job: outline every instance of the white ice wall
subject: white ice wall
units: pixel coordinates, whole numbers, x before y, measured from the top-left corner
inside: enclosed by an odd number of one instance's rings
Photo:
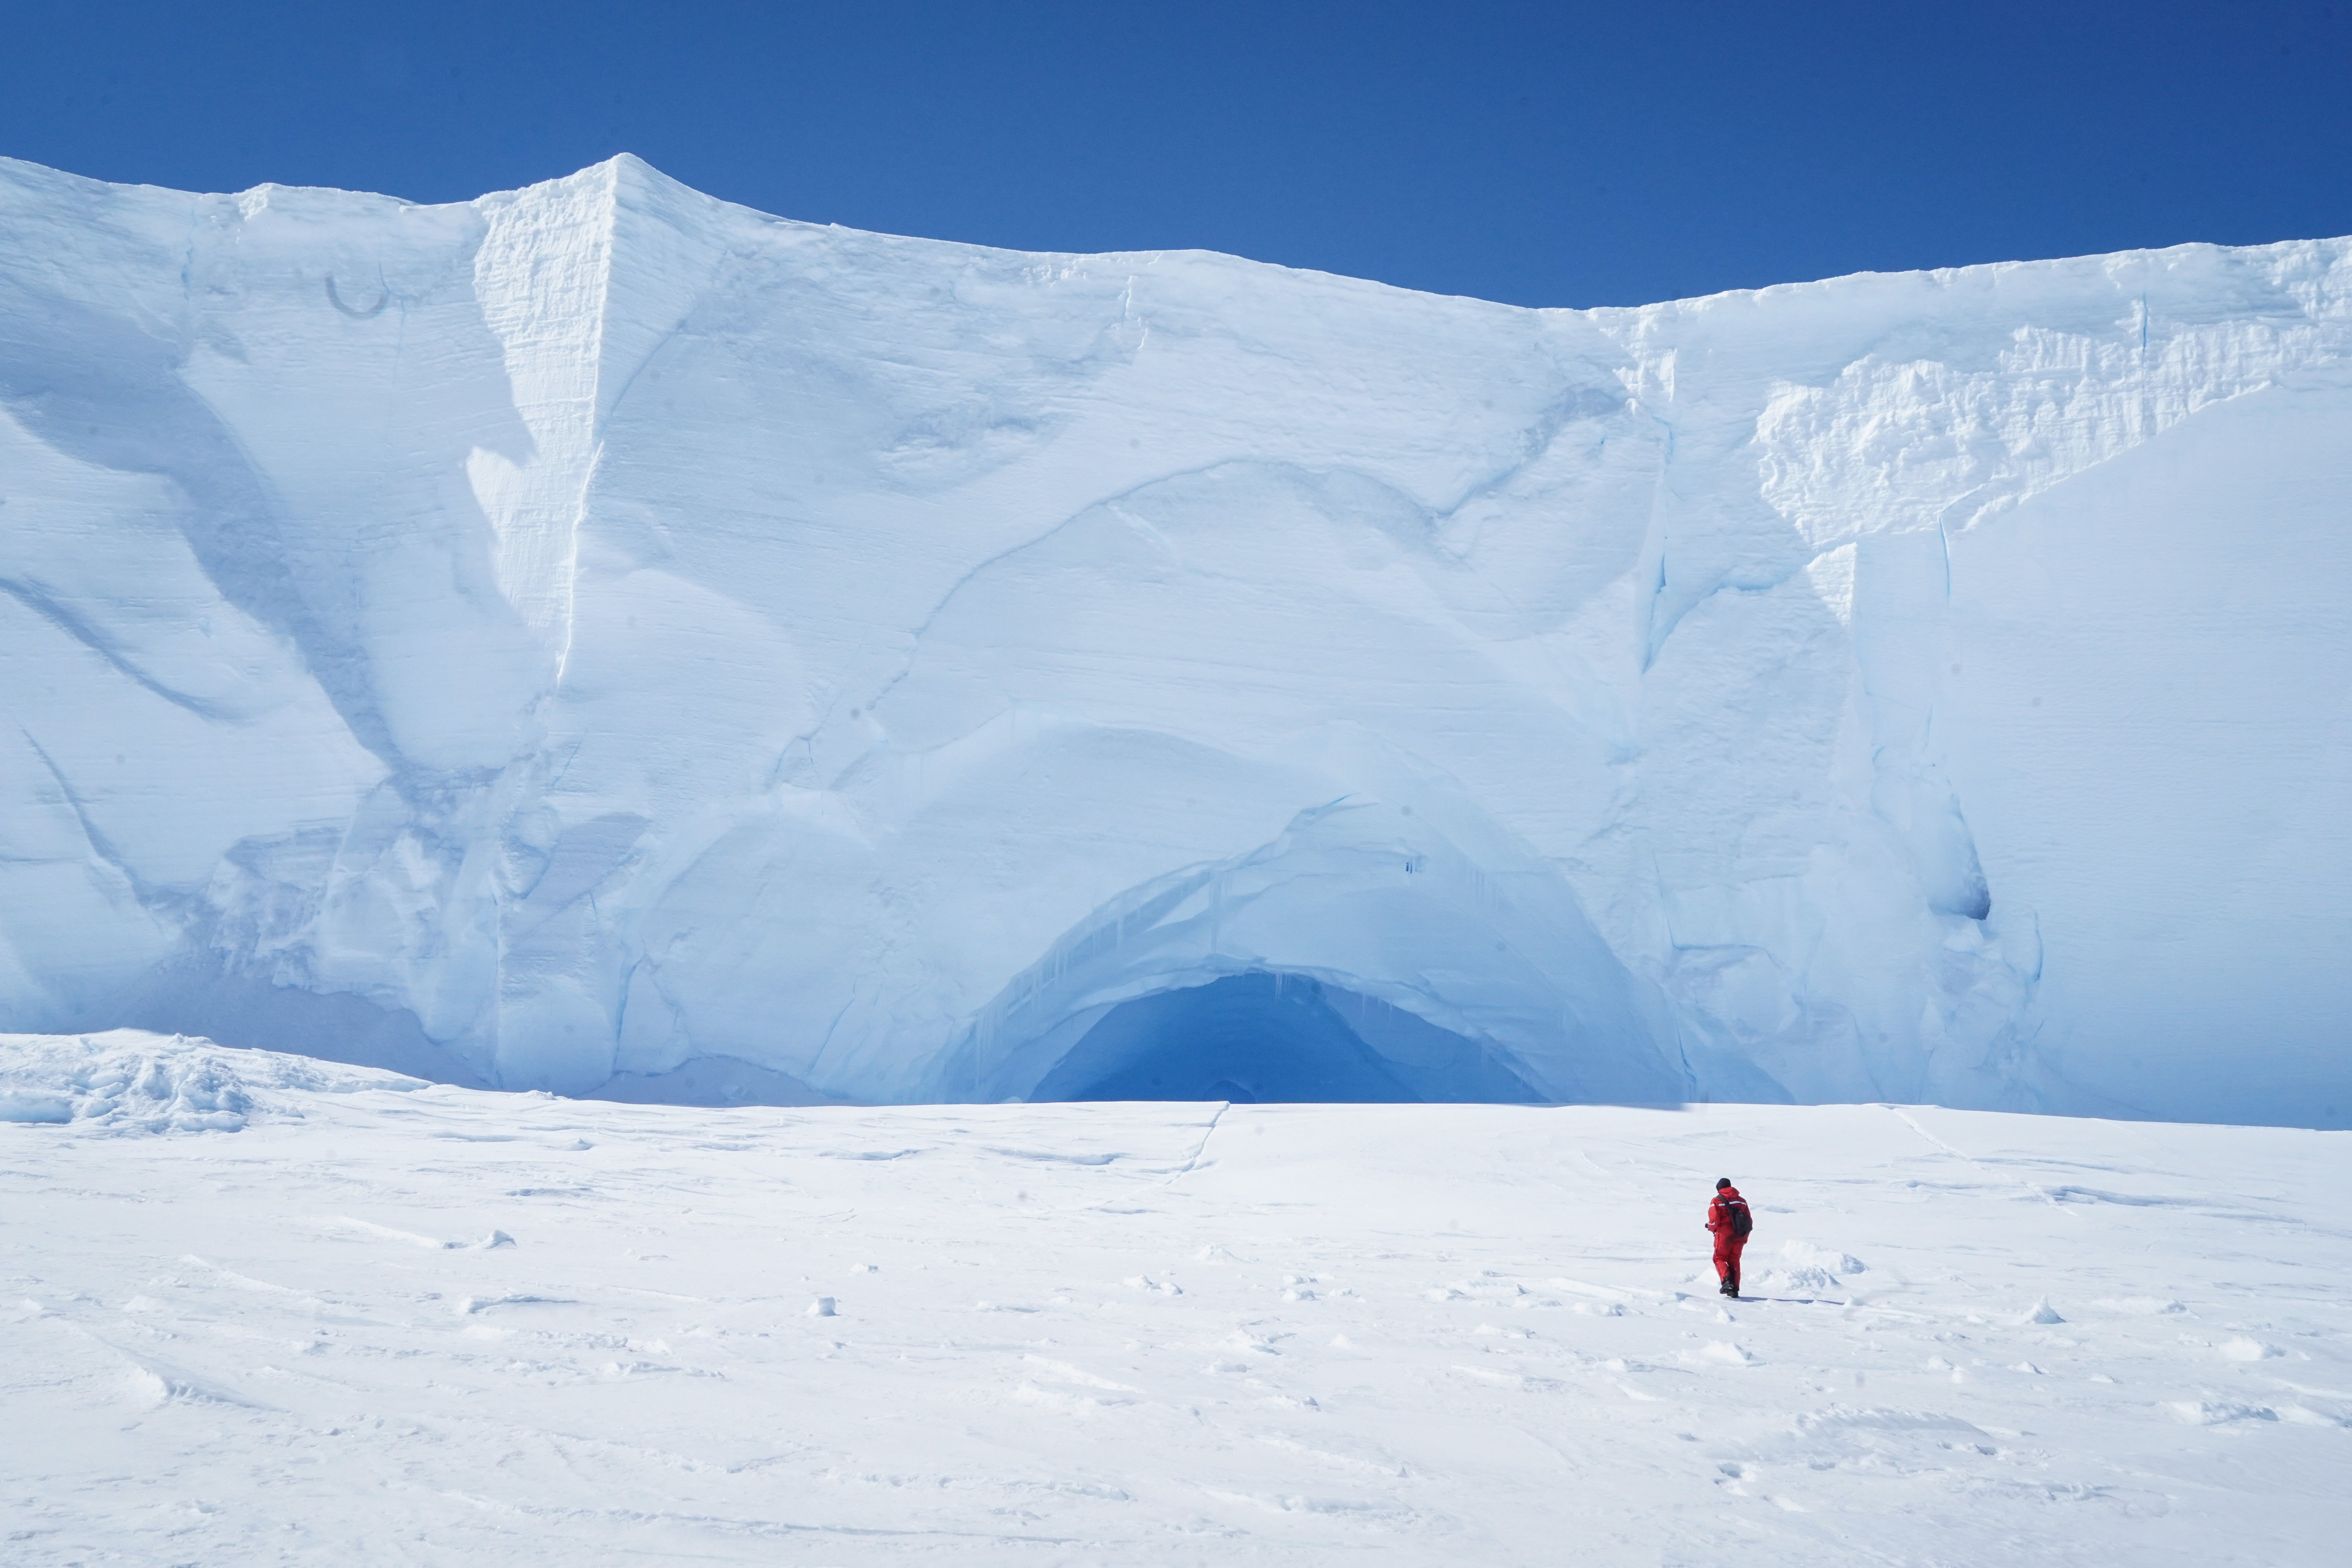
[[[1251,967],[1314,973],[1493,1045],[1561,1098],[1881,1099],[2342,1124],[2352,1117],[2347,1023],[2352,650],[2352,245],[2329,241],[1853,278],[1628,310],[1529,311],[1193,254],[1036,257],[785,223],[709,200],[628,159],[454,208],[306,189],[198,197],[0,166],[0,1028],[139,1025],[562,1090],[727,1056],[859,1098],[1020,1095],[1113,1003]]]

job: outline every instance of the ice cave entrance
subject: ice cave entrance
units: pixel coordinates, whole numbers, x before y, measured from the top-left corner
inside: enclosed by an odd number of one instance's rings
[[[1543,1098],[1506,1064],[1501,1052],[1372,998],[1302,975],[1255,971],[1132,999],[1102,1016],[1026,1097],[1032,1100],[1224,1100],[1237,1102],[1542,1102]]]

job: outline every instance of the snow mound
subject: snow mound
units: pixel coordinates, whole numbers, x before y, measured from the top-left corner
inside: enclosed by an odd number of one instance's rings
[[[2256,1362],[2281,1357],[2285,1353],[2274,1346],[2242,1335],[2232,1337],[2221,1342],[2217,1348],[2221,1355],[2229,1360],[2239,1362]]]
[[[418,1079],[271,1052],[226,1048],[205,1040],[124,1029],[81,1037],[0,1035],[0,1121],[36,1124],[72,1124],[78,1131],[128,1134],[240,1131],[257,1115],[302,1116],[293,1094],[344,1094],[371,1089],[410,1090],[427,1086]]]
[[[1783,1245],[1782,1257],[1794,1268],[1813,1269],[1834,1276],[1860,1274],[1866,1271],[1864,1263],[1860,1259],[1839,1250],[1821,1247],[1803,1240],[1790,1240]]]
[[[1766,1295],[1785,1294],[1807,1295],[1843,1289],[1843,1276],[1863,1273],[1866,1268],[1861,1260],[1842,1251],[1823,1248],[1805,1240],[1793,1239],[1782,1244],[1780,1267],[1762,1270],[1754,1276],[1754,1289]]]

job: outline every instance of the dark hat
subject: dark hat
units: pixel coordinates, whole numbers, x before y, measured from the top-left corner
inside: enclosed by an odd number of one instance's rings
[[[1719,1178],[1716,1185],[1717,1191],[1732,1186],[1731,1181],[1727,1178]]]

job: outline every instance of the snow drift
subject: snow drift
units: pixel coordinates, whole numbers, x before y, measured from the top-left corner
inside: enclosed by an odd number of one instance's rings
[[[299,1094],[351,1094],[373,1089],[405,1091],[426,1087],[421,1080],[378,1070],[339,1066],[310,1058],[248,1049],[226,1050],[208,1042],[123,1029],[79,1037],[0,1035],[0,1123],[72,1124],[84,1135],[241,1131],[254,1115],[301,1118]]]
[[[2341,1125],[2352,1117],[2340,958],[2352,936],[2352,245],[2201,247],[1806,284],[1633,310],[1528,311],[1191,253],[1039,257],[787,223],[705,198],[624,157],[562,181],[451,207],[280,186],[206,197],[0,168],[0,1028],[54,1031],[134,1025],[494,1085],[676,1098],[996,1099],[1186,1080],[1272,1097],[1316,1082],[1359,1098],[1895,1100]]]

